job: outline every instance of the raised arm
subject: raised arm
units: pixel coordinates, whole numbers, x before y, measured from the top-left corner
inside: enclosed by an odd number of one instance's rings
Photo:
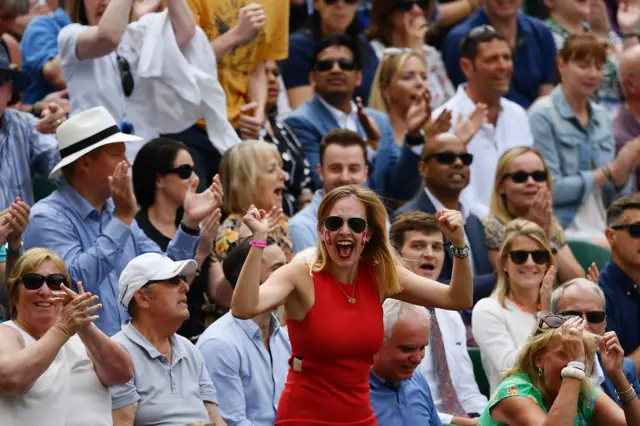
[[[295,288],[292,278],[293,268],[300,266],[292,264],[283,266],[276,271],[261,285],[260,276],[263,248],[252,246],[239,276],[232,298],[231,309],[234,316],[241,319],[250,319],[261,313],[271,310],[283,304]],[[252,207],[244,218],[244,223],[253,232],[253,241],[266,241],[268,233],[269,224],[265,211]]]
[[[98,25],[89,27],[78,35],[76,43],[76,56],[78,60],[88,60],[101,57],[115,51],[127,27],[132,6],[132,0],[112,0],[107,7]]]
[[[169,18],[172,24],[177,43],[179,47],[183,47],[194,37],[196,24],[195,20],[186,0],[169,0],[166,2],[168,11]]]
[[[218,60],[227,53],[241,44],[247,43],[254,39],[265,25],[266,19],[264,11],[261,5],[256,3],[250,3],[240,9],[237,24],[230,30],[225,33],[220,35],[214,39],[211,43],[215,55]]]
[[[470,308],[473,303],[473,281],[469,256],[462,258],[454,256],[452,277],[449,285],[441,284],[427,278],[421,277],[401,266],[397,267],[402,292],[394,297],[412,304],[454,310],[459,310]],[[462,215],[456,210],[443,210],[435,213],[443,233],[452,241],[452,247],[460,248],[467,246],[465,239]]]

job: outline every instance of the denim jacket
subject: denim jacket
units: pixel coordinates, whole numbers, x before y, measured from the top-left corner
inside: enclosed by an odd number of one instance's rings
[[[612,133],[612,123],[606,110],[599,105],[589,102],[590,121],[586,129],[581,126],[577,117],[563,94],[562,85],[557,85],[550,94],[538,100],[529,111],[529,121],[535,146],[541,151],[553,179],[553,206],[555,215],[564,228],[568,227],[573,221],[580,205],[585,201],[594,189],[594,170],[612,162],[615,157],[615,143]],[[631,192],[630,180],[622,187],[617,189],[611,181],[602,185],[603,199],[606,209],[616,198]]]

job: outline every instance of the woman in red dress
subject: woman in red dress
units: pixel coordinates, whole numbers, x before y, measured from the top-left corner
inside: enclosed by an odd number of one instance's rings
[[[246,260],[233,295],[232,314],[239,318],[248,319],[284,304],[292,347],[289,375],[278,405],[276,425],[288,426],[331,425],[354,426],[376,426],[377,422],[370,405],[368,376],[373,357],[383,343],[382,303],[388,296],[414,304],[456,310],[466,309],[472,305],[472,279],[461,213],[451,210],[440,211],[437,215],[442,231],[451,241],[455,257],[450,285],[444,285],[410,272],[395,255],[388,239],[385,208],[373,191],[354,185],[334,189],[325,197],[318,209],[318,242],[316,259],[308,264],[294,263],[283,266],[271,275],[267,281],[260,285],[261,245],[266,240],[269,226],[264,210],[250,209],[243,221],[253,233],[252,247]]]

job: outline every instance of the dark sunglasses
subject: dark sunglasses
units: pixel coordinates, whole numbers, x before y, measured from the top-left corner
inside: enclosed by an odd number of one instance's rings
[[[541,183],[546,181],[548,175],[547,171],[542,171],[538,170],[540,171],[535,171],[531,173],[526,172],[522,171],[518,171],[514,173],[508,173],[504,175],[504,179],[509,178],[515,183],[519,184],[521,183],[525,183],[528,179],[531,176],[535,182]]]
[[[565,322],[572,317],[566,317],[555,314],[551,315],[547,315],[541,318],[538,325],[535,335],[541,334],[544,330],[543,325],[547,324],[547,328],[556,329],[561,327]]]
[[[606,318],[606,312],[602,311],[592,311],[588,312],[572,311],[566,311],[559,314],[566,317],[572,317],[576,316],[582,318],[584,314],[586,318],[587,322],[594,324],[598,324],[603,322]]]
[[[344,217],[338,216],[328,216],[323,222],[326,229],[333,232],[341,229],[345,221]],[[357,217],[352,217],[347,219],[347,224],[350,229],[355,233],[359,234],[365,231],[367,226],[365,219]]]
[[[188,164],[184,164],[174,168],[161,173],[164,174],[176,174],[182,179],[189,179],[194,171],[194,166]]]
[[[616,230],[627,230],[629,234],[632,238],[640,238],[640,223],[633,223],[629,224],[617,225],[611,226],[611,229]]]
[[[433,158],[440,164],[447,165],[453,165],[458,158],[464,165],[468,166],[472,164],[473,160],[473,154],[467,153],[461,153],[449,152],[445,151],[430,155],[422,159],[422,161],[426,162]]]
[[[181,275],[179,275],[163,280],[158,280],[150,281],[142,287],[145,287],[152,284],[161,283],[167,283],[174,286],[180,285],[181,281],[187,282],[187,278],[186,277]]]
[[[339,2],[341,0],[324,0],[324,3],[328,5],[333,5]],[[358,0],[343,0],[345,4],[352,5],[357,4]]]
[[[119,55],[117,55],[117,62],[122,84],[123,90],[126,97],[131,96],[134,88],[134,82],[133,77],[131,71],[130,65],[127,60]]]
[[[428,6],[428,0],[402,0],[394,3],[393,10],[400,12],[408,12],[412,9],[415,4],[423,10],[426,10]]]
[[[37,290],[41,288],[44,282],[46,282],[48,287],[52,290],[58,291],[61,289],[61,285],[66,283],[66,276],[62,274],[51,274],[46,276],[36,273],[27,273],[22,275],[21,280],[25,288],[29,290]]]
[[[521,265],[525,263],[528,259],[530,254],[535,264],[542,265],[548,262],[550,258],[549,252],[545,250],[528,251],[522,250],[515,250],[509,252],[510,257],[512,262],[517,265]]]
[[[344,59],[329,59],[317,61],[315,65],[315,69],[321,72],[325,72],[329,71],[333,69],[335,63],[339,64],[339,68],[344,71],[353,71],[357,68],[354,59],[348,59],[342,58]]]

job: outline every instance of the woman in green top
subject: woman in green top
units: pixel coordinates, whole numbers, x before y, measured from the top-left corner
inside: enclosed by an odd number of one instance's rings
[[[549,315],[542,318],[534,334],[522,349],[515,366],[505,374],[505,378],[495,391],[479,421],[478,426],[575,426],[588,425],[611,426],[640,426],[640,401],[622,371],[624,355],[614,332],[608,332],[601,338],[585,331],[586,322],[578,317],[563,317],[556,315]],[[623,410],[601,390],[593,387],[589,379],[593,369],[595,353],[599,348],[604,371],[611,379],[623,404]]]

